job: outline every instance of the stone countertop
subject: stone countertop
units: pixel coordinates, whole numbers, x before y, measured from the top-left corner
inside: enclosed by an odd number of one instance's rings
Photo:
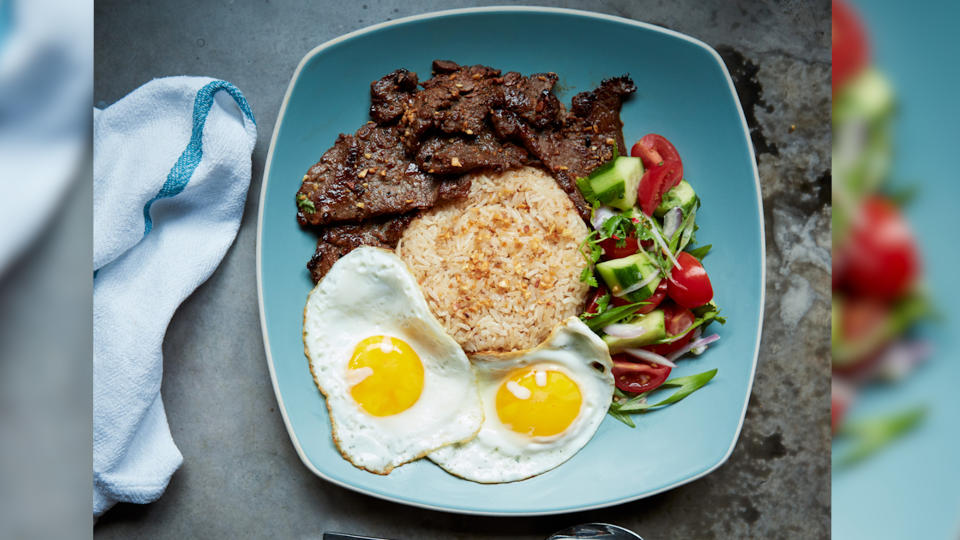
[[[168,329],[164,347],[163,396],[172,433],[185,459],[160,501],[145,506],[121,504],[102,516],[94,531],[99,538],[319,537],[326,530],[395,538],[544,538],[552,531],[578,522],[608,521],[632,528],[647,538],[825,538],[830,533],[829,321],[830,313],[830,4],[827,0],[630,2],[626,0],[543,2],[642,20],[692,35],[717,48],[735,80],[753,136],[763,192],[767,249],[766,313],[758,369],[742,434],[729,461],[707,477],[657,496],[611,508],[566,515],[525,518],[470,517],[412,508],[361,495],[316,478],[303,467],[286,433],[269,380],[260,332],[255,282],[256,223],[260,184],[271,134],[287,83],[303,55],[324,41],[374,23],[423,12],[470,5],[467,1],[361,1],[332,4],[286,0],[193,2],[184,0],[143,2],[103,1],[95,6],[95,105],[105,107],[154,77],[183,74],[206,75],[231,81],[245,93],[257,117],[260,135],[253,156],[253,177],[239,236],[217,271],[177,311]]]

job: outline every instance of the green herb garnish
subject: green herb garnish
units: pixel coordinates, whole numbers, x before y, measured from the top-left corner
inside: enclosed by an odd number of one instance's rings
[[[621,306],[611,308],[584,321],[589,328],[595,332],[610,324],[615,323],[632,315],[648,302],[638,302]]]
[[[594,287],[599,286],[594,273],[594,267],[602,254],[603,250],[599,245],[599,241],[597,238],[597,232],[593,231],[583,240],[578,248],[588,265],[582,271],[580,277],[580,281]]]
[[[701,261],[708,253],[712,247],[712,243],[686,251],[691,255],[697,259]]]
[[[666,388],[678,388],[678,390],[666,398],[654,404],[647,403],[646,398],[649,393],[641,394],[621,403],[614,402],[611,406],[610,410],[616,413],[639,413],[678,402],[704,386],[719,372],[716,368],[705,372],[688,376],[669,379],[654,391]]]
[[[597,308],[596,312],[591,313],[589,312],[585,312],[580,316],[581,320],[586,320],[597,316],[605,312],[608,308],[611,297],[610,293],[606,293],[597,299]]]
[[[626,213],[617,213],[609,218],[601,225],[600,229],[603,233],[603,238],[615,238],[617,247],[623,247],[626,243],[627,238],[634,235],[636,231],[636,224],[631,216]]]
[[[316,212],[316,209],[314,204],[306,195],[301,193],[297,195],[297,205],[298,209],[307,214],[312,214]]]

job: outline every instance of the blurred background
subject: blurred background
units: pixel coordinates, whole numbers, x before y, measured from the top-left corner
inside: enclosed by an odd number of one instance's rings
[[[960,472],[956,449],[960,440],[960,393],[956,389],[960,368],[956,355],[958,322],[953,312],[960,290],[955,280],[958,257],[954,241],[957,197],[960,193],[954,163],[958,140],[955,124],[960,120],[960,106],[955,97],[960,75],[952,26],[960,13],[957,3],[927,3],[920,9],[889,1],[857,0],[833,4],[833,392],[832,529],[834,538],[960,538]]]
[[[86,535],[91,526],[91,445],[92,173],[90,131],[92,92],[92,1],[79,0],[0,0],[0,322],[0,482],[0,538],[69,538]]]

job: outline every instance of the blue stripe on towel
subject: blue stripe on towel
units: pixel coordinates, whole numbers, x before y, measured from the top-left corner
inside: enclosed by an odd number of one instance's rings
[[[214,95],[219,91],[225,91],[232,96],[240,109],[250,121],[256,123],[248,103],[241,92],[237,88],[227,81],[218,80],[209,83],[198,91],[194,103],[192,131],[190,141],[170,171],[164,184],[155,197],[146,203],[144,207],[145,230],[144,237],[152,230],[153,223],[150,214],[150,209],[153,203],[159,199],[172,197],[183,191],[202,158],[202,134],[207,116],[213,103]]]

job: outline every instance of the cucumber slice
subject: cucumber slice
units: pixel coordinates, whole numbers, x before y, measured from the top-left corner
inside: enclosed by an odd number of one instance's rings
[[[666,337],[665,322],[664,312],[661,310],[654,310],[648,314],[642,315],[626,325],[636,327],[643,330],[643,334],[636,337],[626,338],[618,338],[606,335],[602,338],[607,344],[612,355],[628,348],[634,348],[652,344]]]
[[[596,269],[614,296],[621,296],[632,302],[642,301],[653,294],[661,280],[659,268],[646,252],[641,251],[633,255],[596,264]],[[636,288],[637,284],[642,283],[649,280],[643,287]],[[626,290],[631,290],[626,294],[621,293]]]
[[[615,159],[610,166],[602,167],[589,177],[578,179],[577,184],[585,198],[591,202],[598,201],[603,204],[623,210],[629,209],[635,204],[640,180],[644,172],[642,162],[639,158],[620,156]]]
[[[668,211],[673,208],[678,207],[682,209],[684,217],[690,214],[697,200],[697,196],[691,185],[683,179],[679,184],[667,191],[664,195],[661,204],[655,209],[654,216],[661,217]]]

